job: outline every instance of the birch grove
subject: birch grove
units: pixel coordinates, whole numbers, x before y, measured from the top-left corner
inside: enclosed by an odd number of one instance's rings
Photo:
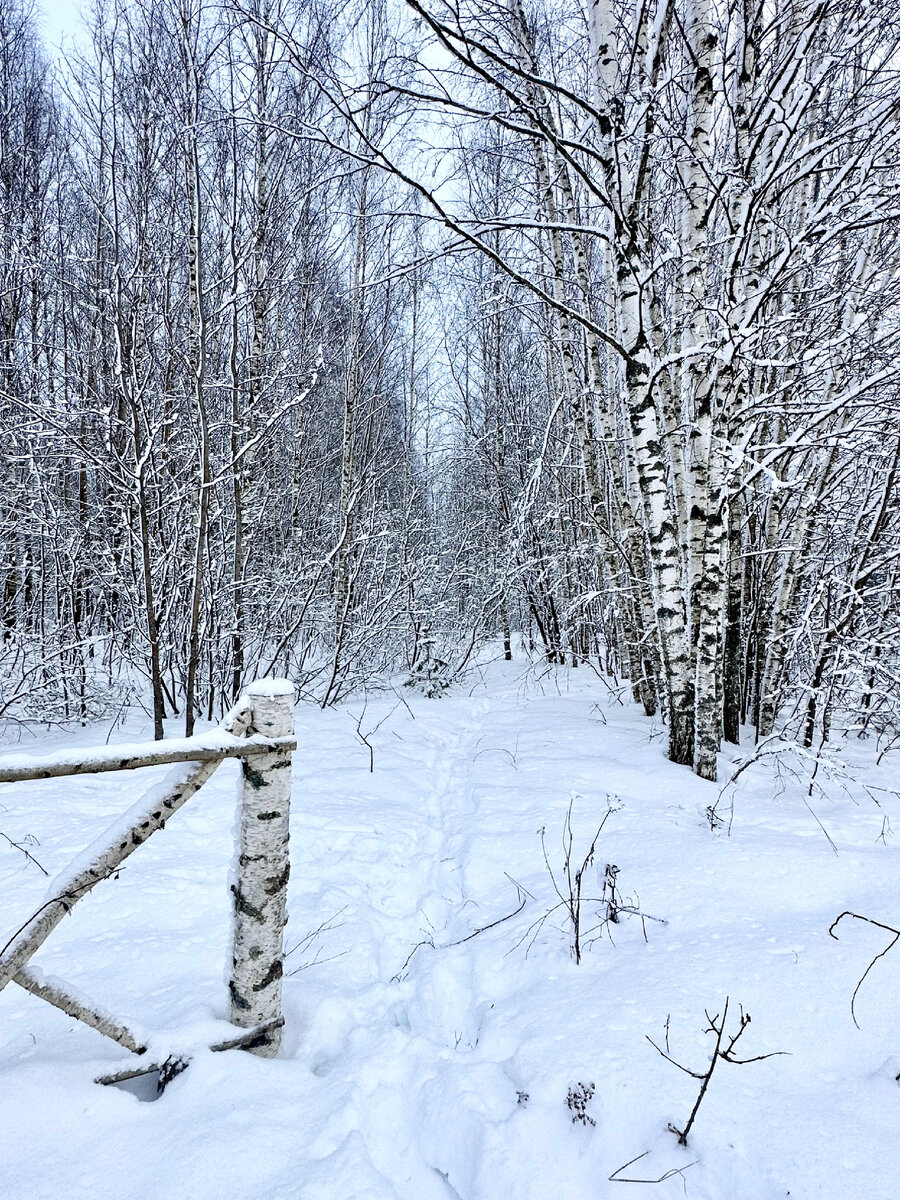
[[[888,2],[746,0],[508,0],[388,0],[329,8],[291,0],[250,0],[216,9],[190,0],[112,0],[94,9],[64,60],[43,47],[28,6],[15,0],[0,13],[0,626],[0,714],[6,721],[85,722],[144,704],[160,739],[167,718],[217,720],[254,676],[289,677],[301,698],[329,705],[438,658],[450,677],[482,642],[500,654],[601,671],[666,726],[670,758],[714,781],[721,741],[786,736],[813,748],[840,730],[889,740],[898,736],[898,145],[898,29]]]

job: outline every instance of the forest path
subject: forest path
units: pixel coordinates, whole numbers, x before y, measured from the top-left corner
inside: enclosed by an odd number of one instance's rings
[[[808,810],[805,789],[794,782],[799,760],[751,768],[735,787],[733,834],[712,833],[704,813],[720,791],[665,761],[660,730],[590,672],[534,668],[496,663],[440,699],[388,690],[328,711],[298,706],[283,1054],[274,1061],[201,1050],[223,1034],[237,767],[230,763],[112,880],[97,888],[53,934],[35,962],[148,1030],[157,1046],[195,1050],[194,1062],[155,1105],[91,1082],[126,1058],[121,1049],[11,986],[0,995],[0,1107],[6,1194],[24,1200],[65,1200],[352,1200],[615,1200],[609,1174],[637,1154],[646,1178],[695,1162],[688,1174],[651,1187],[654,1200],[674,1200],[688,1181],[691,1200],[775,1200],[780,1197],[892,1200],[900,1163],[893,1011],[900,961],[887,956],[869,976],[858,1000],[859,1031],[848,1016],[851,988],[884,941],[858,923],[831,940],[827,926],[843,908],[897,921],[900,812],[886,790],[879,809],[859,786],[890,788],[891,762],[877,772],[859,742],[836,745],[849,771],[827,775],[813,805],[839,851],[836,855]],[[150,772],[0,789],[0,828],[16,840],[35,835],[34,851],[53,875],[151,783]],[[666,924],[626,919],[590,947],[578,967],[541,847],[559,880],[567,809],[572,806],[575,855],[584,853],[610,802],[614,807],[586,881],[595,896],[606,862],[618,864],[624,896]],[[717,1072],[687,1155],[665,1129],[690,1111],[694,1082],[657,1056],[645,1039],[670,1036],[673,1053],[694,1068],[707,1060],[703,1012],[728,996],[753,1014],[747,1055],[787,1049],[789,1055]],[[12,930],[39,902],[48,881],[9,846],[0,855],[0,929]],[[565,1101],[573,1087],[595,1083],[587,1124],[573,1123]],[[102,742],[91,730],[55,743]],[[145,732],[115,729],[111,740],[140,740]]]

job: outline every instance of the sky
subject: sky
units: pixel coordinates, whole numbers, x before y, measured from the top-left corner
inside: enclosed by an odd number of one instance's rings
[[[48,48],[57,50],[61,42],[70,40],[80,25],[81,0],[39,0],[38,9],[43,37]]]

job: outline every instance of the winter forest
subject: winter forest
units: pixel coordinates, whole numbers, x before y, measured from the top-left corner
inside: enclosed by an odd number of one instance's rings
[[[742,722],[765,738],[779,722],[807,747],[827,736],[834,720],[884,732],[897,728],[898,196],[897,25],[891,4],[674,3],[464,7],[259,3],[248,8],[151,1],[98,7],[78,48],[55,67],[39,43],[29,8],[5,4],[0,28],[2,287],[2,710],[7,719],[95,721],[139,695],[150,699],[157,738],[167,714],[220,716],[249,677],[277,672],[324,705],[341,700],[379,671],[413,669],[430,654],[451,673],[481,639],[519,637],[553,663],[593,663],[631,681],[634,699],[666,720],[670,758],[713,780],[721,738],[737,744]]]
[[[63,50],[47,45],[33,0],[0,2],[0,741],[10,752],[191,736],[224,721],[252,680],[290,679],[298,699],[294,848],[290,911],[304,994],[286,991],[285,1051],[309,1067],[289,1101],[298,1122],[333,1113],[303,1152],[317,1170],[260,1176],[208,1162],[190,1186],[135,1180],[131,1192],[88,1170],[83,1196],[312,1200],[603,1200],[619,1194],[716,1200],[895,1200],[898,1162],[872,1161],[898,1138],[897,963],[871,964],[900,921],[891,827],[900,739],[900,14],[891,0],[91,0]],[[39,841],[59,868],[124,805],[81,784],[0,786],[5,929],[27,918]],[[232,1086],[271,1106],[262,1059],[204,1052],[156,1110],[101,1088],[85,1123],[112,1130],[207,1120],[214,1092]],[[102,1053],[85,1031],[69,1077],[0,1050],[0,1111],[16,1113],[2,1074],[22,1069],[67,1112]],[[677,1070],[710,1084],[723,1115],[696,1148]],[[99,933],[120,918],[84,904],[92,958],[81,959],[74,915],[57,955],[111,976]],[[9,1200],[82,1195],[46,1166],[32,1178],[24,1158]],[[229,825],[200,808],[195,831],[201,862],[227,861]],[[180,891],[192,849],[145,870],[153,897]],[[217,1030],[197,1025],[202,983],[181,981],[181,1025],[207,1047]],[[313,1094],[343,1054],[359,1061],[353,1097]],[[833,1123],[854,1143],[815,1165],[797,1151]],[[152,936],[174,968],[177,938],[206,949],[171,915]],[[527,1021],[568,1005],[562,1050]],[[650,983],[640,963],[665,940],[682,955]],[[156,977],[144,966],[118,996],[134,1012]],[[652,1081],[640,1092],[605,1095],[601,1072]],[[773,1136],[773,1103],[808,1122]],[[621,1067],[606,1032],[611,1022],[631,1039]],[[823,1016],[794,1027],[797,996]],[[25,994],[5,989],[0,1024]],[[544,1133],[560,1158],[534,1158]],[[610,970],[632,997],[613,1002]],[[749,1160],[771,1138],[767,1169]],[[408,804],[430,813],[420,834]]]

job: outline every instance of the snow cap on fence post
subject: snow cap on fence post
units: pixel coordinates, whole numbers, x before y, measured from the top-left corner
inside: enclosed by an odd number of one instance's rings
[[[247,1029],[282,1018],[283,933],[286,922],[286,898],[290,864],[288,848],[291,780],[291,753],[283,751],[251,754],[242,759],[243,774],[239,820],[239,841],[236,877],[233,886],[233,951],[230,983],[232,1023]],[[289,737],[293,731],[294,688],[288,680],[268,679],[254,682],[244,690],[251,709],[249,732],[272,738]],[[264,1057],[273,1057],[280,1047],[281,1031],[278,1027],[264,1036],[252,1052]]]

